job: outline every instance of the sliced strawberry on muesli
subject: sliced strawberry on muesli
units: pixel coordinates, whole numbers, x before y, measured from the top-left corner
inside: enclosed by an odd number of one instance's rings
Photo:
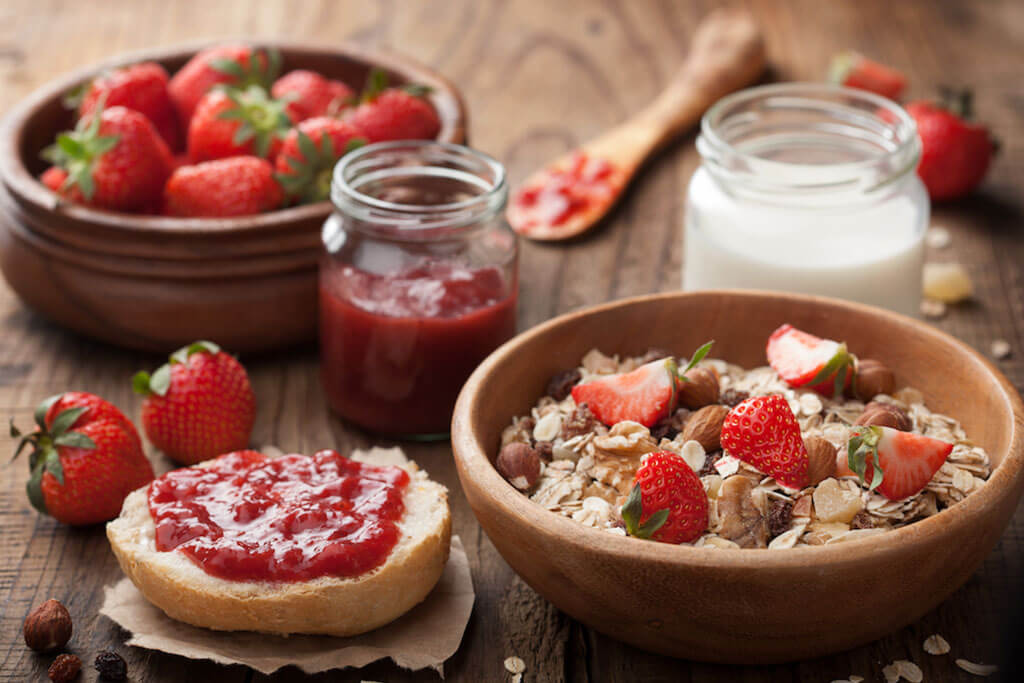
[[[606,425],[611,426],[623,421],[632,421],[651,427],[674,412],[677,400],[677,391],[679,383],[687,380],[682,376],[707,354],[714,342],[708,342],[697,350],[685,368],[680,372],[674,358],[664,358],[643,365],[632,371],[609,376],[574,386],[571,391],[574,401],[578,404],[586,403],[593,414]]]
[[[853,378],[856,359],[848,350],[845,344],[821,338],[798,329],[788,324],[784,324],[774,331],[769,339],[766,350],[768,362],[784,381],[793,387],[806,387],[826,396],[840,395]]]
[[[901,500],[918,493],[928,484],[952,452],[953,444],[922,435],[880,426],[857,427],[848,443],[846,463],[837,462],[837,475],[855,474],[872,489],[891,500]]]
[[[743,401],[733,408],[725,418],[721,432],[721,444],[727,453],[751,465],[760,471],[775,478],[778,483],[789,488],[800,490],[809,484],[809,459],[799,426],[788,403],[780,394],[753,397]]]

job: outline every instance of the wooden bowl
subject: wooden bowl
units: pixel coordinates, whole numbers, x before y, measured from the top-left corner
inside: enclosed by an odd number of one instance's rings
[[[1010,384],[987,360],[961,342],[921,322],[870,307],[821,298],[766,293],[713,291],[650,296],[621,301],[562,316],[513,338],[482,363],[463,388],[453,416],[452,443],[461,484],[478,520],[507,563],[535,590],[572,617],[604,633],[643,649],[690,659],[741,664],[764,664],[819,656],[867,643],[920,618],[965,582],[991,550],[1013,514],[1024,489],[1024,405]],[[923,391],[931,408],[960,420],[969,437],[988,451],[995,467],[987,484],[961,502],[935,516],[879,536],[831,545],[781,550],[714,550],[644,541],[590,529],[527,500],[492,467],[503,427],[535,405],[552,373],[574,367],[591,347],[608,353],[641,354],[653,346],[686,356],[708,339],[716,340],[712,355],[749,367],[765,365],[765,342],[771,332],[784,321],[825,337],[846,340],[855,353],[887,362],[896,372],[897,386],[913,386]]]
[[[61,103],[62,95],[103,70],[139,61],[158,61],[172,73],[209,42],[124,55],[55,80],[28,96],[9,113],[0,132],[0,267],[11,288],[30,306],[55,321],[84,334],[124,346],[164,352],[199,338],[213,339],[234,351],[259,351],[313,339],[316,328],[317,272],[321,226],[333,208],[327,201],[249,217],[226,219],[182,219],[109,212],[61,201],[36,179],[46,165],[38,155],[59,132],[73,126],[72,114]],[[466,139],[467,114],[459,91],[442,76],[407,58],[350,46],[320,47],[260,40],[257,45],[279,49],[286,69],[311,69],[360,88],[372,66],[386,70],[395,84],[415,82],[432,87],[431,98],[443,125],[438,140],[461,143]]]

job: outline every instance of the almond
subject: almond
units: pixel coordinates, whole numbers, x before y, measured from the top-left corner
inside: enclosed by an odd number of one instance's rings
[[[706,452],[716,451],[721,448],[721,434],[723,423],[730,410],[727,406],[714,404],[705,406],[690,415],[685,424],[682,431],[682,438],[684,442],[694,440],[700,443]]]
[[[910,431],[913,426],[912,421],[905,411],[895,405],[881,402],[871,402],[865,406],[864,410],[860,417],[856,420],[855,424],[865,426],[881,426],[890,427],[902,431]]]
[[[857,398],[865,402],[869,401],[879,394],[891,395],[894,389],[895,381],[893,372],[885,365],[879,361],[870,359],[864,359],[857,362],[854,380],[854,393]]]
[[[720,393],[719,380],[718,376],[714,369],[707,367],[690,369],[685,375],[678,392],[678,400],[680,404],[691,410],[718,403]]]
[[[822,437],[811,436],[805,439],[805,446],[807,450],[809,459],[808,472],[809,485],[815,485],[835,474],[837,451],[836,447]]]

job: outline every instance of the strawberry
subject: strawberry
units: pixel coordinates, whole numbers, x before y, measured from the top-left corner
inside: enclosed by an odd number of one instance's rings
[[[849,470],[856,474],[864,484],[869,482],[869,490],[876,490],[890,500],[901,500],[917,493],[925,487],[950,455],[954,445],[930,437],[880,426],[856,427],[848,443],[847,463]]]
[[[434,139],[440,131],[440,120],[436,111],[425,97],[430,89],[417,84],[409,84],[399,88],[387,88],[387,73],[375,68],[369,76],[367,85],[360,99],[360,104],[346,115],[347,120],[361,130],[371,143],[390,140],[413,139]]]
[[[284,110],[285,103],[268,97],[266,91],[257,86],[251,86],[245,90],[214,90],[201,99],[189,124],[187,145],[189,158],[194,162],[210,160],[242,155],[253,155],[273,161],[291,124]]]
[[[802,438],[799,425],[786,400],[778,394],[748,398],[737,405],[726,416],[721,432],[721,445],[728,453],[776,479],[780,484],[793,489],[802,489],[809,484],[808,470],[809,462],[808,454]]]
[[[140,372],[133,377],[133,389],[146,397],[142,407],[142,424],[147,437],[154,446],[179,463],[189,465],[229,452],[245,449],[248,445],[255,418],[255,398],[245,369],[237,360],[212,342],[198,341],[171,354],[169,362],[152,373]]]
[[[620,511],[628,534],[635,537],[676,544],[694,541],[702,535],[708,524],[708,499],[700,479],[679,454],[668,451],[660,451],[646,456],[634,479],[634,485],[627,501]]]
[[[774,331],[769,339],[766,350],[768,362],[784,381],[793,387],[805,386],[825,396],[840,394],[851,383],[856,359],[849,353],[845,344],[817,337],[797,329],[788,324],[784,324]]]
[[[288,101],[286,111],[293,122],[297,123],[311,118],[325,116],[337,116],[354,100],[354,92],[343,82],[326,78],[320,74],[307,70],[295,70],[286,74],[273,83],[271,94],[274,98]]]
[[[94,206],[117,211],[136,211],[150,205],[161,196],[164,184],[171,171],[172,159],[169,149],[152,124],[143,114],[120,106],[115,106],[79,120],[75,130],[58,134],[55,145],[45,149],[42,156],[68,173],[57,191],[62,196]],[[49,177],[52,183],[57,174],[51,173]]]
[[[242,89],[254,84],[268,89],[280,70],[280,54],[275,50],[257,50],[245,45],[221,45],[202,50],[192,57],[171,79],[168,86],[169,92],[178,112],[179,121],[187,127],[199,102],[205,94],[218,84],[231,85]]]
[[[907,85],[906,78],[901,72],[869,59],[855,52],[845,52],[833,57],[829,70],[828,81],[839,85],[866,90],[893,100],[898,100]]]
[[[57,166],[51,166],[40,175],[40,180],[44,185],[55,193],[59,193],[68,176],[67,171]],[[81,201],[80,192],[76,198],[76,201]],[[76,191],[78,188],[69,188]]]
[[[333,169],[337,161],[349,151],[365,143],[365,139],[357,129],[347,122],[327,117],[316,117],[304,121],[288,133],[277,156],[275,177],[289,195],[298,198],[305,203],[324,200],[329,196]]]
[[[141,442],[133,425],[116,407],[95,395],[77,392],[66,392],[43,401],[35,410],[36,430],[24,437],[11,421],[11,436],[20,439],[15,458],[27,444],[32,446],[29,463],[31,474],[26,487],[30,501],[39,511],[67,524],[86,525],[107,521],[118,515],[125,496],[154,478],[152,467],[143,452]]]
[[[266,160],[248,156],[238,156],[181,167],[172,174],[165,187],[163,208],[165,215],[187,217],[221,217],[251,215],[278,208],[283,202],[283,191],[273,176],[273,167]]]
[[[936,201],[960,197],[967,194],[983,180],[997,146],[985,126],[970,122],[971,110],[970,93],[945,92],[942,105],[921,100],[907,105],[906,110],[916,122],[922,146],[922,155],[917,171],[932,200]]]
[[[183,142],[176,109],[168,91],[168,74],[162,66],[153,62],[144,62],[106,73],[89,82],[82,92],[74,94],[65,100],[73,105],[79,99],[77,107],[80,118],[88,117],[104,103],[106,107],[122,106],[143,114],[151,121],[171,150],[180,150]]]

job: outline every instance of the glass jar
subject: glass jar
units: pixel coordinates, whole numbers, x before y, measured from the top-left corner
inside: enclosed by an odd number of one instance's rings
[[[345,156],[334,169],[331,197],[336,209],[322,230],[324,248],[319,277],[319,321],[322,382],[331,408],[342,417],[371,431],[404,437],[443,438],[449,431],[451,415],[458,392],[475,367],[494,349],[515,334],[518,281],[518,251],[516,237],[503,219],[508,192],[504,167],[490,157],[467,147],[430,141],[399,141],[367,145]]]
[[[915,171],[922,150],[913,119],[894,102],[864,91],[821,84],[794,83],[754,87],[723,98],[706,112],[696,144],[703,162],[690,181],[686,205],[683,289],[743,288],[781,290],[843,298],[883,307],[917,317],[921,300],[925,232],[930,214],[927,194]]]

